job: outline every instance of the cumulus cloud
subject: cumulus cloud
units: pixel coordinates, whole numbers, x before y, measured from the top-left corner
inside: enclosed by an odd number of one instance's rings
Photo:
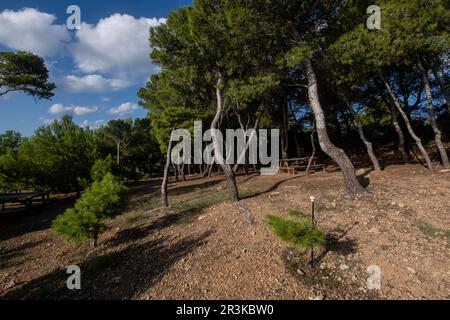
[[[65,106],[62,104],[54,104],[49,108],[48,112],[53,115],[62,114],[70,114],[78,116],[81,116],[90,114],[95,113],[99,110],[98,107],[75,106]]]
[[[99,73],[114,74],[121,78],[138,75],[147,74],[154,69],[151,64],[149,57],[149,28],[165,23],[166,19],[148,18],[141,18],[137,19],[130,15],[117,13],[102,19],[96,25],[82,24],[81,29],[76,32],[77,41],[72,47],[74,58],[79,69],[86,73]]]
[[[42,56],[53,56],[61,54],[64,51],[68,41],[70,41],[70,36],[65,26],[55,24],[56,16],[42,12],[32,8],[26,8],[18,11],[5,10],[0,13],[0,44],[14,50],[19,50],[30,51]]]
[[[65,91],[73,93],[89,92],[96,93],[101,92],[116,91],[128,87],[132,84],[127,80],[115,79],[107,79],[100,75],[96,74],[92,74],[80,77],[73,75],[69,75],[65,77],[59,81],[59,88]]]
[[[46,58],[46,64],[51,73],[51,78],[55,80],[59,89],[71,93],[96,93],[121,90],[141,82],[145,76],[158,72],[158,68],[150,62],[149,30],[166,22],[166,18],[136,18],[130,15],[117,13],[101,19],[95,24],[82,23],[80,30],[76,30],[73,34],[68,31],[65,25],[56,24],[56,16],[33,8],[26,8],[16,11],[6,9],[0,12],[0,44],[13,50],[31,51]],[[62,54],[72,57],[75,65],[73,71],[58,70],[57,62],[54,58]]]
[[[121,115],[130,114],[134,112],[135,110],[139,109],[139,106],[136,104],[130,102],[126,102],[117,107],[113,108],[111,108],[108,112],[109,114],[116,115]]]

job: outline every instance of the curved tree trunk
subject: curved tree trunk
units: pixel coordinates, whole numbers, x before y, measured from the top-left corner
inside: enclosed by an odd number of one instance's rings
[[[223,156],[220,151],[220,148],[218,138],[216,135],[216,130],[218,129],[218,125],[222,112],[223,107],[222,104],[222,94],[221,89],[222,81],[222,77],[220,74],[217,81],[216,95],[217,103],[217,107],[215,116],[211,124],[211,128],[212,130],[211,135],[214,147],[214,154],[218,164],[219,164],[223,171],[226,177],[230,198],[232,202],[236,203],[239,201],[239,197],[238,192],[235,175],[230,165],[225,162]]]
[[[429,111],[430,122],[435,135],[435,142],[437,147],[439,151],[443,166],[446,168],[450,167],[449,159],[443,144],[442,141],[442,135],[440,129],[438,128],[436,116],[434,109],[433,102],[431,87],[428,78],[427,73],[420,62],[418,64],[418,68],[421,73],[423,83],[425,87],[425,91],[426,93]]]
[[[308,81],[308,91],[309,101],[315,115],[316,127],[320,145],[322,150],[336,162],[342,171],[347,190],[351,194],[365,193],[366,191],[357,178],[354,167],[352,163],[346,154],[342,149],[336,147],[330,140],[327,132],[325,115],[320,103],[316,75],[313,68],[312,62],[308,59],[305,62],[307,79]]]
[[[167,191],[169,176],[169,170],[171,162],[172,142],[172,137],[170,137],[170,138],[167,151],[167,158],[165,167],[164,171],[164,175],[161,188],[161,196],[162,206],[166,208],[169,206],[168,201]]]
[[[367,152],[372,162],[374,169],[376,172],[380,172],[381,168],[378,160],[373,150],[373,146],[371,142],[367,139],[364,133],[363,127],[358,115],[354,110],[350,102],[346,99],[345,98],[345,102],[349,110],[358,129],[359,135],[361,139],[366,146]]]
[[[406,151],[405,146],[405,140],[403,132],[397,118],[396,109],[392,101],[388,104],[390,105],[391,116],[393,125],[398,136],[398,149],[400,152],[402,156],[404,163],[407,164],[411,163],[410,157]]]
[[[433,168],[430,158],[422,143],[421,139],[416,135],[406,114],[402,108],[391,87],[389,83],[383,78],[382,79],[382,80],[395,106],[402,116],[404,120],[408,130],[413,139],[414,139],[426,162],[428,169],[432,172],[434,171]]]

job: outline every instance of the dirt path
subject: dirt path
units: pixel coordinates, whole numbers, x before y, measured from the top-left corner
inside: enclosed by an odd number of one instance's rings
[[[92,254],[86,245],[77,246],[65,243],[54,235],[50,228],[51,219],[62,210],[55,204],[29,219],[22,218],[17,222],[0,220],[0,297],[4,299],[13,298],[166,299],[309,299],[322,295],[330,299],[368,299],[385,298],[448,299],[450,295],[449,275],[450,173],[430,174],[420,166],[390,166],[381,174],[370,173],[364,176],[372,196],[357,198],[349,198],[345,196],[340,173],[317,173],[308,177],[303,175],[266,177],[251,175],[238,177],[240,192],[246,198],[241,202],[251,210],[256,219],[254,227],[245,224],[241,211],[226,201],[225,183],[221,178],[198,180],[171,184],[170,200],[173,205],[170,212],[152,211],[159,203],[158,197],[150,200],[148,194],[157,194],[157,185],[136,187],[132,199],[132,209],[110,222],[110,230],[101,237],[101,246]],[[299,254],[276,239],[267,228],[265,217],[269,213],[287,216],[286,211],[292,208],[309,213],[311,195],[316,196],[319,225],[328,232],[327,247],[317,252],[320,262],[316,273],[306,270],[298,261]],[[72,264],[78,264],[82,270],[82,291],[67,291],[65,267]],[[378,266],[381,271],[382,291],[367,290],[368,266]]]

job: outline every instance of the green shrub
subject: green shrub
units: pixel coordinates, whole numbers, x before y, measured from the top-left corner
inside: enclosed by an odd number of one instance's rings
[[[91,177],[93,181],[101,181],[107,174],[112,172],[114,164],[114,162],[110,154],[104,159],[100,159],[96,160],[91,170]]]
[[[272,215],[268,215],[267,218],[269,226],[274,234],[280,238],[283,241],[302,249],[310,249],[316,246],[324,245],[325,241],[325,233],[321,230],[313,226],[311,222],[308,218],[303,218],[298,221],[287,220],[277,216]]]
[[[77,242],[82,242],[91,239],[95,248],[97,241],[98,235],[105,230],[104,220],[115,216],[121,212],[126,206],[126,198],[127,188],[117,181],[111,173],[107,173],[101,181],[95,181],[81,196],[77,201],[73,209],[68,209],[65,213],[54,220],[52,226],[56,233],[68,241]]]

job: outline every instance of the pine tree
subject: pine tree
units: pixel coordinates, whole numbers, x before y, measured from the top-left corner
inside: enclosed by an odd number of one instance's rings
[[[290,210],[289,215],[297,219],[296,221],[292,220],[284,219],[280,217],[269,214],[267,217],[268,224],[273,233],[283,241],[296,247],[303,250],[311,250],[315,247],[321,246],[325,244],[325,233],[311,222],[311,218],[300,212],[295,210]],[[313,260],[310,264],[314,265]]]
[[[126,198],[127,188],[120,183],[116,179],[112,174],[107,173],[101,181],[95,181],[81,196],[77,201],[73,209],[68,209],[65,213],[54,220],[52,226],[56,233],[68,241],[77,242],[92,240],[92,244],[95,249],[99,234],[106,230],[106,226],[104,222],[107,218],[112,218],[121,212],[126,207]]]

